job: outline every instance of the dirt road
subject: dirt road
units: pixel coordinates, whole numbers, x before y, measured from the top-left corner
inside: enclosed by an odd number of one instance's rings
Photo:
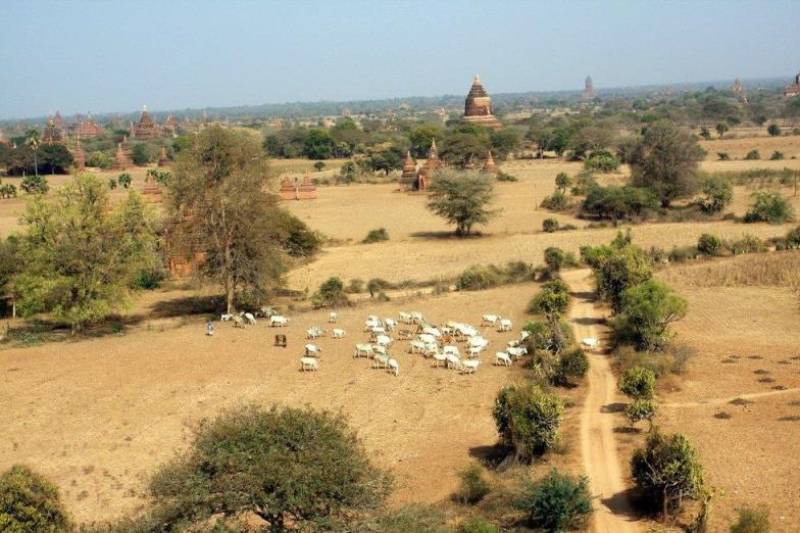
[[[592,493],[597,498],[593,517],[592,530],[599,533],[625,533],[639,530],[631,516],[630,508],[625,492],[627,488],[618,456],[614,428],[617,421],[614,407],[620,402],[616,387],[616,380],[611,370],[607,356],[599,350],[586,351],[590,364],[587,396],[581,416],[580,440],[585,472],[589,479]],[[604,315],[602,309],[595,306],[592,282],[589,269],[565,272],[563,278],[570,286],[575,296],[570,316],[577,339],[592,337],[600,339],[601,348],[606,334],[599,321]]]

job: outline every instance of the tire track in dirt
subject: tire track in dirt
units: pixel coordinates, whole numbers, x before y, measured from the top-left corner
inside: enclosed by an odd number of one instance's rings
[[[796,393],[800,393],[800,388],[792,388],[788,389],[784,389],[742,394],[728,397],[686,402],[682,402],[666,403],[661,405],[662,407],[673,408],[687,408],[709,406],[716,406],[730,403],[736,400],[747,400],[786,394]]]
[[[590,365],[588,376],[588,391],[581,415],[580,432],[581,449],[585,472],[589,479],[591,491],[596,498],[595,511],[592,518],[592,530],[599,533],[626,533],[640,530],[632,517],[631,509],[625,493],[627,488],[617,452],[617,445],[614,433],[616,415],[607,408],[618,401],[615,377],[612,372],[607,357],[596,350],[586,350]],[[595,307],[593,290],[589,269],[564,272],[563,277],[575,295],[570,313],[570,319],[577,339],[588,337],[602,338],[604,333],[598,323],[604,316],[602,310]]]

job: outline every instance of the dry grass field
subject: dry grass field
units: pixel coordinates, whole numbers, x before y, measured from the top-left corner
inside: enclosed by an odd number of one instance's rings
[[[193,428],[203,417],[212,417],[223,408],[250,402],[313,406],[345,413],[359,432],[376,463],[391,469],[398,480],[392,502],[436,502],[447,498],[457,486],[456,473],[497,441],[491,411],[498,388],[520,377],[520,369],[491,366],[494,349],[518,333],[527,299],[535,293],[535,285],[529,284],[473,293],[455,293],[405,303],[389,302],[340,311],[338,326],[347,330],[348,338],[337,341],[326,337],[317,341],[323,350],[319,372],[302,373],[298,370],[305,327],[325,322],[327,310],[294,316],[288,330],[269,329],[264,323],[240,331],[223,322],[213,338],[206,337],[200,320],[177,327],[144,327],[124,335],[0,351],[0,402],[4,407],[7,437],[0,445],[0,471],[15,463],[32,464],[59,485],[71,511],[80,520],[112,518],[143,505],[146,480],[156,467],[187,446]],[[431,367],[431,360],[407,353],[403,342],[390,350],[400,363],[400,377],[370,368],[370,360],[352,358],[353,345],[365,338],[360,329],[368,313],[394,317],[402,310],[419,310],[436,323],[451,319],[478,323],[481,314],[491,310],[513,318],[516,332],[502,334],[484,328],[491,344],[476,375],[461,375],[454,371]],[[569,408],[565,425],[567,447],[577,424],[577,408]],[[275,332],[289,333],[289,349],[271,346]],[[556,457],[563,464],[572,459]]]
[[[735,515],[735,509],[744,505],[770,507],[774,531],[795,531],[800,519],[800,494],[798,490],[800,466],[797,445],[800,440],[800,303],[797,292],[790,288],[800,277],[800,251],[719,260],[666,270],[660,275],[690,302],[688,316],[674,326],[679,340],[697,351],[690,361],[685,374],[669,382],[658,398],[662,406],[657,422],[666,430],[684,432],[699,449],[708,480],[716,489],[711,531],[723,531]]]
[[[774,151],[782,152],[787,160],[796,157],[800,158],[800,137],[795,135],[786,135],[774,137],[766,136],[753,137],[749,136],[744,136],[740,134],[728,135],[722,139],[701,140],[700,144],[708,153],[708,159],[717,159],[717,152],[727,152],[732,159],[743,159],[747,153],[754,149],[759,150],[762,159],[768,160]]]

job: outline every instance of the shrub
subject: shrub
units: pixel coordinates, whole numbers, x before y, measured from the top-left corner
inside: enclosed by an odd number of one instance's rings
[[[718,152],[717,155],[719,160],[721,161],[725,161],[730,160],[730,155],[726,152]]]
[[[637,349],[652,351],[660,350],[667,344],[671,336],[667,330],[671,323],[684,317],[687,309],[687,301],[677,295],[666,285],[656,280],[648,280],[625,290],[621,298],[620,314],[612,320],[612,325],[616,342],[623,344],[634,344]]]
[[[595,277],[598,292],[601,298],[611,303],[615,311],[621,311],[623,292],[629,288],[651,279],[652,275],[651,259],[645,251],[631,244],[625,244],[621,241],[610,245],[583,248],[581,253],[592,269]]]
[[[699,201],[700,208],[705,212],[711,214],[718,213],[732,201],[733,197],[733,187],[731,181],[721,176],[710,176],[703,182],[702,195]]]
[[[345,288],[346,292],[356,294],[361,293],[365,290],[365,285],[363,280],[358,278],[354,278],[350,280],[350,281],[346,289]]]
[[[501,171],[496,175],[496,180],[500,182],[516,182],[519,180],[516,177],[507,173]]]
[[[759,191],[752,194],[753,201],[748,212],[744,217],[745,222],[767,222],[773,224],[780,224],[794,220],[794,211],[790,203],[782,197],[780,193],[773,191]]]
[[[456,286],[457,290],[483,290],[500,285],[500,277],[498,273],[490,269],[483,267],[474,266],[469,268],[460,275],[456,282]]]
[[[479,464],[472,464],[459,473],[459,477],[461,481],[461,486],[455,498],[463,504],[474,505],[484,498],[491,490],[489,483],[483,478],[483,470]]]
[[[158,288],[167,276],[166,272],[160,268],[149,268],[141,270],[133,281],[133,287],[146,290],[152,290]]]
[[[584,171],[576,176],[573,187],[571,189],[572,196],[583,196],[593,187],[598,185],[597,182],[591,172]]]
[[[724,248],[724,242],[718,237],[714,235],[704,233],[699,237],[697,247],[698,251],[704,255],[713,256],[720,255]]]
[[[699,497],[704,488],[702,467],[695,451],[684,435],[678,434],[667,436],[656,431],[650,434],[644,448],[638,450],[634,453],[631,464],[633,477],[638,488],[642,491],[646,502],[656,509],[660,509],[665,518],[680,510],[685,499]]]
[[[515,502],[515,506],[526,513],[528,525],[537,530],[550,531],[554,532],[584,529],[592,512],[592,498],[589,491],[587,478],[583,477],[577,479],[564,475],[553,469],[550,474],[537,483],[526,481],[521,495]]]
[[[0,187],[0,198],[12,198],[17,196],[17,187],[13,184],[2,184]]]
[[[321,248],[324,237],[319,233],[311,229],[307,224],[297,217],[285,211],[281,211],[276,224],[276,237],[282,249],[289,255],[293,257],[304,258],[313,257]]]
[[[547,218],[543,220],[542,227],[543,231],[548,233],[552,233],[558,231],[559,227],[559,223],[557,219],[553,218]]]
[[[641,367],[648,369],[658,378],[669,373],[679,374],[684,371],[685,365],[694,352],[686,346],[670,346],[661,352],[650,352],[638,351],[629,346],[619,346],[614,351],[614,365],[621,374],[630,368]]]
[[[493,414],[502,444],[513,450],[517,460],[528,461],[552,448],[557,443],[560,420],[563,410],[563,403],[558,397],[532,384],[517,386],[508,386],[500,390],[495,401]]]
[[[589,367],[588,359],[582,349],[576,348],[561,355],[556,372],[555,377],[557,382],[563,384],[568,384],[571,378],[580,379],[584,377]]]
[[[45,177],[38,175],[26,175],[22,180],[20,186],[25,193],[30,194],[44,194],[48,192],[49,186]]]
[[[132,182],[132,178],[130,174],[126,173],[124,173],[119,175],[117,179],[117,183],[124,188],[127,189],[129,188]]]
[[[389,282],[380,278],[373,278],[368,281],[366,287],[372,299],[379,293],[387,289],[392,289],[393,285]]]
[[[584,165],[585,169],[592,171],[596,171],[606,173],[613,172],[617,170],[621,162],[612,154],[606,151],[598,151],[593,153],[585,160]]]
[[[565,192],[567,188],[572,184],[572,180],[568,174],[561,172],[556,175],[555,180],[555,185],[557,190],[563,193]]]
[[[484,518],[480,517],[473,518],[466,521],[460,526],[459,531],[461,533],[500,533],[501,531],[499,527],[493,524]]]
[[[753,509],[745,507],[737,510],[738,517],[736,522],[730,526],[730,533],[769,533],[770,529],[769,512],[767,508],[759,509]]]
[[[351,509],[371,508],[380,504],[388,494],[390,481],[386,474],[372,466],[362,445],[343,417],[304,408],[274,408],[267,410],[250,406],[224,413],[216,419],[200,426],[188,454],[167,464],[153,478],[150,485],[152,495],[171,511],[171,522],[161,525],[166,530],[180,520],[198,521],[218,512],[230,517],[249,510],[271,523],[274,528],[284,530],[286,521],[295,523],[331,517]]]
[[[767,129],[768,134],[771,136],[779,136],[781,135],[781,131],[780,127],[775,124],[770,124]]]
[[[316,171],[318,172],[322,171],[325,167],[326,166],[324,162],[322,161],[316,161],[313,166]]]
[[[696,246],[686,246],[682,247],[675,247],[668,253],[668,261],[678,263],[684,262],[690,260],[696,259],[700,254]]]
[[[344,163],[340,169],[339,175],[336,183],[348,184],[355,181],[358,174],[358,165],[353,161],[351,160]]]
[[[100,151],[95,151],[90,154],[86,161],[86,166],[90,167],[99,168],[105,170],[109,169],[113,166],[113,162],[111,158],[106,154]]]
[[[385,241],[389,240],[389,236],[387,230],[384,228],[377,228],[369,231],[367,235],[362,242],[362,243],[366,244],[378,242]]]
[[[620,187],[614,186],[602,187],[598,185],[589,189],[581,207],[585,213],[603,219],[616,220],[637,218],[645,216],[650,211],[658,209],[659,203],[655,194],[649,189],[633,187],[628,185]]]
[[[656,377],[655,373],[650,369],[642,367],[633,367],[625,370],[619,380],[619,388],[621,392],[636,400],[651,400],[654,396]]]
[[[528,312],[535,314],[540,314],[550,318],[559,317],[563,315],[566,311],[570,301],[569,288],[563,281],[558,279],[544,283],[541,290],[530,302],[528,308]]]
[[[778,151],[774,151],[770,156],[770,160],[783,160],[785,157],[783,153],[783,152]]]
[[[329,307],[338,307],[349,303],[347,296],[344,290],[344,285],[341,279],[337,277],[331,277],[321,285],[316,293],[312,297],[312,301],[314,308]]]
[[[556,273],[560,271],[565,262],[566,257],[564,251],[557,247],[547,247],[544,252],[544,260],[547,270],[551,273]]]
[[[787,247],[792,248],[800,248],[800,225],[787,233],[786,237],[786,241]]]
[[[758,253],[766,251],[767,247],[761,239],[756,236],[748,234],[737,240],[729,244],[731,251],[734,255],[738,255],[748,253]]]
[[[756,149],[753,149],[748,152],[744,158],[746,160],[760,160],[761,158],[760,151]]]
[[[24,466],[14,465],[0,476],[0,531],[12,533],[58,533],[71,530],[72,526],[60,498],[58,489],[43,477]]]
[[[568,209],[570,205],[567,196],[560,191],[555,191],[554,193],[544,198],[541,203],[541,207],[554,211],[562,211]]]
[[[654,401],[649,399],[638,399],[626,406],[625,415],[632,426],[641,421],[648,421],[652,428],[652,420],[656,413],[656,405]]]
[[[405,533],[409,532],[422,533],[450,533],[450,529],[446,527],[446,520],[441,511],[435,507],[418,504],[412,504],[400,508],[387,510],[375,516],[371,516],[360,523],[337,529],[325,527],[324,531],[356,531],[360,533]]]

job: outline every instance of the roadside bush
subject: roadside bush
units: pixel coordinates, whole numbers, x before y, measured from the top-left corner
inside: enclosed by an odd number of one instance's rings
[[[558,383],[565,385],[570,384],[570,378],[579,379],[583,378],[587,373],[589,366],[589,361],[581,348],[576,348],[561,355],[556,372],[555,378]]]
[[[555,180],[555,185],[557,190],[564,193],[568,187],[572,184],[572,180],[569,175],[564,172],[561,172],[556,175]]]
[[[514,451],[516,460],[529,461],[552,448],[558,440],[558,430],[563,409],[563,403],[556,395],[547,392],[532,384],[516,386],[507,386],[500,390],[495,401],[493,414],[502,444]]]
[[[735,255],[750,253],[758,253],[767,251],[767,246],[761,239],[756,236],[747,234],[740,239],[732,242],[729,245],[731,252]]]
[[[552,194],[545,197],[541,203],[541,207],[554,211],[562,211],[569,208],[569,201],[566,195],[560,191],[556,191]]]
[[[547,218],[543,220],[542,227],[543,231],[548,233],[552,233],[558,231],[559,227],[559,223],[557,219],[553,218]]]
[[[767,222],[773,224],[780,224],[794,220],[794,211],[790,203],[777,192],[773,191],[759,191],[752,194],[753,201],[749,210],[744,217],[744,221],[749,223],[756,222]]]
[[[769,533],[770,529],[769,512],[767,508],[755,509],[745,507],[737,510],[738,517],[736,522],[731,525],[730,529],[730,533]]]
[[[592,512],[592,497],[589,491],[587,478],[583,477],[577,479],[564,475],[553,469],[548,476],[535,483],[529,480],[524,483],[522,495],[514,502],[516,507],[527,514],[527,525],[539,531],[557,532],[579,530],[585,527]]]
[[[113,165],[113,161],[111,157],[104,153],[100,151],[95,151],[90,154],[86,161],[86,166],[106,170],[110,169]]]
[[[389,241],[389,236],[387,230],[384,228],[377,228],[369,231],[367,235],[363,240],[362,243],[366,244],[384,241]]]
[[[365,288],[364,280],[358,278],[354,278],[350,280],[350,282],[345,290],[347,293],[356,294],[364,292]]]
[[[566,255],[559,247],[547,247],[544,252],[544,262],[549,273],[557,273],[560,271],[566,260]]]
[[[718,236],[705,233],[699,237],[697,247],[698,251],[703,254],[709,256],[717,256],[721,254],[724,249],[724,243]]]
[[[652,278],[652,262],[648,254],[640,248],[620,239],[621,235],[617,240],[610,245],[582,248],[581,253],[584,259],[592,269],[595,277],[598,294],[603,300],[608,301],[616,312],[621,311],[623,294],[628,289]]]
[[[394,288],[392,284],[389,282],[380,278],[373,278],[368,281],[366,288],[372,298],[386,290]]]
[[[800,248],[800,225],[787,233],[786,237],[786,241],[787,247],[792,248]]]
[[[332,517],[351,510],[373,508],[382,503],[390,488],[390,481],[386,474],[371,465],[362,445],[343,417],[308,409],[274,407],[269,410],[251,406],[226,412],[214,420],[201,425],[188,453],[162,467],[150,483],[151,495],[170,511],[170,521],[160,526],[168,531],[181,520],[197,522],[218,513],[228,517],[251,511],[270,523],[274,528],[285,530],[287,522],[295,524]]]
[[[748,152],[744,158],[746,160],[760,160],[761,156],[759,150],[755,149],[753,149]]]
[[[17,196],[17,187],[13,184],[2,184],[0,187],[0,198],[12,198]]]
[[[619,382],[619,389],[626,395],[636,400],[652,400],[655,391],[656,375],[652,370],[642,367],[633,367],[625,370],[620,377]]]
[[[669,373],[680,374],[684,371],[686,363],[694,354],[693,350],[685,346],[670,345],[664,351],[656,352],[637,351],[632,346],[619,346],[614,351],[614,366],[620,374],[633,367],[642,367],[651,371],[658,378]]]
[[[781,135],[781,131],[780,127],[775,124],[770,124],[767,129],[768,134],[771,136],[779,136]]]
[[[49,188],[47,180],[44,176],[30,174],[25,176],[22,180],[20,186],[23,191],[28,194],[44,194],[48,192]]]
[[[517,182],[518,178],[510,174],[501,171],[496,175],[496,180],[500,182]]]
[[[669,342],[671,335],[668,330],[670,324],[685,317],[688,303],[683,298],[677,295],[667,285],[655,280],[649,280],[624,290],[621,301],[620,312],[612,321],[612,326],[616,343],[624,344],[633,344],[637,349],[651,351],[661,350]]]
[[[124,173],[119,175],[117,179],[117,183],[124,188],[127,189],[129,188],[132,182],[132,178],[130,174],[126,173]]]
[[[528,313],[540,314],[550,319],[562,316],[566,311],[570,301],[569,288],[563,280],[557,279],[544,283],[540,292],[536,294],[530,302],[528,308]]]
[[[634,427],[636,423],[647,420],[649,422],[652,429],[652,420],[656,413],[656,405],[654,401],[649,399],[637,399],[628,405],[625,411],[625,415],[630,424]]]
[[[679,263],[699,258],[700,253],[696,246],[685,246],[683,247],[675,247],[669,252],[668,257],[669,262]]]
[[[331,277],[321,285],[316,293],[312,297],[312,303],[315,309],[326,307],[337,307],[350,304],[345,292],[343,283],[341,279],[337,277]]]
[[[474,505],[480,501],[490,492],[491,488],[489,484],[485,479],[483,475],[483,470],[481,466],[473,463],[459,473],[461,484],[458,492],[456,498],[461,504]]]
[[[702,211],[709,214],[713,214],[721,212],[733,199],[733,187],[730,180],[722,176],[711,175],[703,182],[702,195],[698,202]]]
[[[535,276],[535,270],[533,266],[527,263],[520,261],[510,261],[504,266],[499,266],[491,264],[487,266],[479,266],[477,265],[470,267],[461,274],[456,281],[456,290],[483,290],[505,284],[533,281]]]
[[[15,465],[0,476],[0,531],[11,533],[59,533],[72,530],[72,525],[61,500],[57,487],[25,466]]]
[[[275,226],[276,230],[276,239],[279,243],[281,247],[289,256],[299,258],[309,258],[314,256],[321,248],[324,236],[318,232],[313,230],[304,222],[299,218],[287,212],[281,212],[281,216],[277,217]]]
[[[593,153],[585,160],[584,164],[585,170],[607,173],[616,171],[620,165],[620,161],[612,154],[606,151],[598,151]]]
[[[133,281],[134,288],[146,290],[153,290],[159,287],[166,278],[168,274],[161,268],[148,268],[140,271],[139,273]]]
[[[633,477],[637,486],[641,491],[647,504],[654,509],[660,509],[664,519],[678,512],[686,499],[693,499],[702,495],[704,488],[703,471],[695,450],[682,434],[665,435],[657,431],[649,435],[645,447],[636,451],[633,456],[631,464]]]
[[[601,219],[620,220],[646,217],[649,212],[657,210],[659,206],[658,198],[650,189],[633,187],[626,185],[621,187],[613,186],[603,187],[596,185],[589,189],[582,205],[583,212]]]
[[[783,160],[785,157],[783,153],[783,152],[778,151],[774,151],[770,157],[770,160]]]
[[[597,182],[591,172],[584,171],[578,174],[574,180],[574,184],[571,189],[571,194],[574,196],[585,196],[592,187],[598,186]]]

